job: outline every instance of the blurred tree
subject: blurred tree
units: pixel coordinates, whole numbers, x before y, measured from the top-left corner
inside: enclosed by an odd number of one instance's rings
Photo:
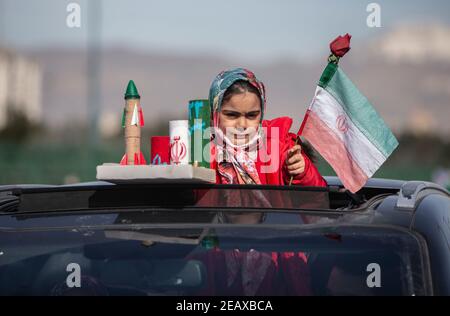
[[[0,141],[7,141],[17,143],[22,143],[26,141],[31,136],[43,131],[43,126],[39,124],[32,122],[24,112],[20,109],[21,107],[10,104],[7,107],[7,122],[5,126],[0,130]]]
[[[390,159],[398,163],[414,163],[420,165],[429,165],[446,167],[450,167],[450,144],[449,140],[434,134],[415,134],[412,132],[407,132],[399,136],[399,146]]]

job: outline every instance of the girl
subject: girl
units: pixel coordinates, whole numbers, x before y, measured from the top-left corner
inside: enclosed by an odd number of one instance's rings
[[[263,120],[266,105],[265,90],[263,83],[259,81],[251,71],[241,68],[221,72],[213,81],[210,88],[209,101],[211,106],[213,134],[212,167],[217,170],[216,177],[216,183],[233,184],[258,184],[287,185],[293,176],[292,184],[306,186],[326,186],[326,183],[309,157],[305,146],[295,145],[296,135],[289,132],[292,124],[292,119],[288,117],[282,117],[271,120]]]
[[[295,145],[296,135],[288,132],[293,122],[291,118],[283,117],[272,120],[263,120],[266,102],[264,85],[249,70],[238,68],[232,70],[221,72],[212,83],[209,95],[212,117],[212,166],[216,171],[216,182],[222,184],[258,184],[287,185],[292,175],[294,185],[313,186],[326,186],[326,183],[304,150],[306,146]],[[214,249],[194,255],[193,258],[203,261],[207,267],[208,275],[208,283],[197,295],[311,295],[310,280],[306,257],[304,253],[280,252],[241,251],[237,249]],[[270,204],[262,193],[257,191],[233,190],[218,197],[218,205],[271,208]],[[234,224],[258,224],[265,220],[262,212],[225,212],[218,215],[220,223],[226,222]]]

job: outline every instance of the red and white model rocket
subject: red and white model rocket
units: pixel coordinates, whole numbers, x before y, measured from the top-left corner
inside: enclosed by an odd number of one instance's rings
[[[142,109],[140,105],[140,96],[134,83],[133,80],[130,80],[127,87],[125,95],[125,106],[122,118],[122,126],[126,132],[124,134],[125,138],[126,152],[120,163],[122,165],[145,165],[146,161],[142,153],[140,148],[141,130],[141,126],[144,126],[144,121]]]

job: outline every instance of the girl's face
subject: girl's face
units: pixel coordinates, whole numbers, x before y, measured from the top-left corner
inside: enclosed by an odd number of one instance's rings
[[[249,142],[250,139],[256,134],[261,118],[261,102],[259,96],[250,92],[246,91],[242,93],[233,95],[231,98],[222,104],[219,114],[219,127],[226,136],[236,145],[243,145]]]

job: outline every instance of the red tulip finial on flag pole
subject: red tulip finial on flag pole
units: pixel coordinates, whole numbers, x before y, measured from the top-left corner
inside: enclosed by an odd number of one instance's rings
[[[340,58],[344,56],[350,49],[350,41],[351,37],[348,33],[343,36],[339,36],[333,40],[330,44],[330,49],[331,53],[328,58],[328,62],[338,64]]]

